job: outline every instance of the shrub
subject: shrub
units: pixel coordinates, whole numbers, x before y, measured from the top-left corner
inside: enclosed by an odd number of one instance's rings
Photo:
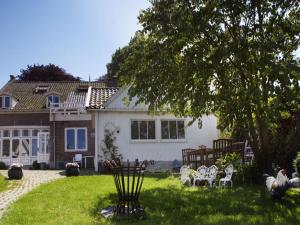
[[[235,153],[227,153],[222,157],[217,159],[216,162],[216,166],[218,167],[219,171],[224,171],[225,168],[230,164],[232,164],[235,170],[239,170],[238,169],[241,165],[241,158],[239,154]]]
[[[299,174],[300,174],[300,152],[298,152],[296,157],[293,161],[293,167],[295,171]]]
[[[78,176],[80,174],[79,165],[76,163],[67,163],[65,167],[66,167],[66,176]]]
[[[39,170],[40,168],[40,163],[37,162],[37,160],[35,160],[32,165],[32,168],[35,170]]]
[[[7,167],[5,163],[1,161],[0,162],[0,170],[4,170],[8,168]]]
[[[23,165],[21,164],[12,164],[9,169],[8,172],[8,177],[11,179],[22,179],[23,175],[23,170],[22,172]]]

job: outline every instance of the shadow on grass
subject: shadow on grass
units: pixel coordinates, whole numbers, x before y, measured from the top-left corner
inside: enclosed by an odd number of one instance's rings
[[[140,200],[141,204],[145,209],[147,219],[143,221],[114,219],[110,220],[110,224],[141,224],[170,225],[196,224],[219,225],[247,225],[262,224],[266,225],[283,224],[287,225],[292,224],[300,224],[299,205],[300,192],[289,194],[282,203],[275,202],[271,199],[270,194],[261,188],[255,187],[241,187],[233,189],[229,189],[187,188],[175,188],[171,186],[163,188],[147,189],[142,191]],[[110,194],[107,196],[99,197],[97,204],[90,213],[94,216],[102,220],[99,212],[104,208],[115,204],[117,200],[117,194]]]

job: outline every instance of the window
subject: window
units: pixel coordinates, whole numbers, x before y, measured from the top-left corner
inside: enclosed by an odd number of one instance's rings
[[[162,120],[161,123],[161,138],[164,139],[185,139],[185,135],[184,122],[183,120]]]
[[[51,95],[49,96],[48,97],[48,109],[50,106],[55,107],[59,107],[60,99],[60,97],[55,95]]]
[[[2,156],[5,157],[9,157],[10,155],[10,140],[9,140],[6,139],[2,141]]]
[[[1,96],[0,99],[0,108],[5,109],[11,108],[10,107],[10,101],[11,103],[10,99],[10,96]]]
[[[153,120],[132,120],[131,123],[131,139],[134,140],[140,140],[155,139],[155,121]]]
[[[87,149],[87,128],[66,128],[65,133],[65,147],[66,151],[86,151]]]
[[[37,138],[33,138],[32,141],[32,156],[37,156],[38,148],[38,139]]]

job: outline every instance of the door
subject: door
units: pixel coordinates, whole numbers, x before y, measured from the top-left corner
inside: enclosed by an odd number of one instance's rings
[[[50,133],[48,132],[39,132],[38,135],[38,146],[37,159],[38,163],[49,163],[50,154],[49,153],[49,145]]]

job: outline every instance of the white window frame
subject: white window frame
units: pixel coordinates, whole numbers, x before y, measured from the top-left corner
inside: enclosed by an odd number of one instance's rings
[[[59,107],[59,105],[61,101],[60,100],[60,96],[56,95],[48,95],[47,98],[47,108],[50,108],[51,106],[54,107]],[[53,103],[53,101],[56,96],[58,99],[58,103]],[[49,100],[50,96],[52,98],[52,102],[50,104]]]
[[[157,140],[157,131],[156,126],[157,128],[156,120],[154,119],[130,119],[130,140],[133,142],[156,142]],[[147,139],[132,139],[132,131],[131,126],[133,121],[142,122],[147,122]],[[155,138],[153,139],[148,139],[148,123],[149,121],[154,122],[155,128],[154,126],[155,134]],[[138,132],[140,132],[140,127],[138,124]],[[140,136],[139,133],[138,136]]]
[[[4,109],[8,109],[11,108],[11,101],[12,101],[11,97],[7,95],[2,95],[4,96],[0,96],[1,98],[2,103],[2,107],[0,108]],[[7,108],[5,104],[6,100],[5,102],[6,98],[10,99],[9,100],[9,104]]]
[[[65,128],[65,140],[64,138],[65,144],[65,152],[83,152],[88,150],[88,142],[87,127],[67,127],[69,128]],[[85,149],[78,149],[78,145],[77,140],[78,130],[79,130],[81,129],[85,130],[85,141],[86,139],[85,145]],[[74,136],[75,140],[75,149],[68,149],[67,146],[67,131],[70,130],[74,130],[75,138]]]
[[[186,139],[186,131],[185,127],[186,121],[183,119],[161,119],[160,122],[160,137],[162,142],[167,141],[165,142],[174,141],[185,141]],[[172,121],[176,121],[176,128],[177,138],[175,139],[171,139],[170,136],[170,122]],[[162,124],[163,120],[164,122],[168,122],[168,128],[169,138],[163,138],[162,135],[163,134],[162,131]],[[178,138],[178,126],[177,122],[183,122],[184,124],[184,138]]]

